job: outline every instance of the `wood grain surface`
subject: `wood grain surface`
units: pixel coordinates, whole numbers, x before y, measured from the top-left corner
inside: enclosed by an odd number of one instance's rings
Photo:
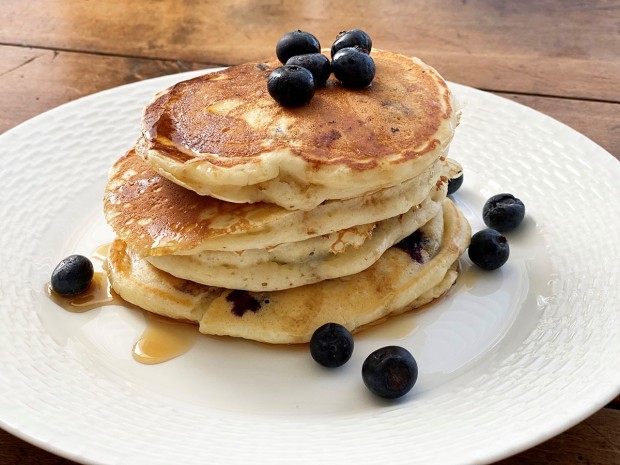
[[[122,57],[12,46],[0,46],[0,55],[3,59],[0,63],[0,94],[3,100],[3,110],[0,114],[0,133],[32,117],[62,104],[93,93],[125,84],[159,76],[207,67],[205,65],[180,61]]]
[[[98,91],[141,80],[185,71],[210,68],[215,66],[196,62],[122,57],[11,46],[0,46],[0,56],[5,57],[0,66],[0,95],[4,96],[4,110],[0,115],[0,133],[32,117],[65,103]],[[620,139],[616,134],[620,128],[619,107],[618,103],[495,91],[497,95],[508,98],[542,112],[572,127],[598,143],[615,156],[620,158]],[[86,80],[81,70],[87,70],[90,76]]]
[[[299,28],[313,32],[326,47],[340,30],[356,27],[369,31],[376,47],[416,55],[438,69],[446,79],[489,91],[547,114],[580,131],[620,160],[620,1],[450,0],[391,0],[379,2],[355,1],[232,0],[228,1],[172,0],[109,0],[101,3],[85,0],[2,0],[0,7],[0,133],[54,107],[92,93],[136,81],[184,71],[238,63],[273,55],[276,41],[285,32]],[[604,465],[620,463],[620,397],[588,419],[555,438],[497,464],[505,465],[582,464]],[[0,430],[0,464],[69,464],[74,463],[44,451]]]
[[[394,0],[375,2],[346,0],[338,3],[307,0],[237,0],[225,2],[179,0],[150,2],[113,0],[98,6],[88,1],[36,0],[3,0],[4,25],[0,30],[0,44],[22,44],[59,50],[74,50],[134,57],[144,57],[221,64],[233,64],[273,54],[274,45],[284,32],[300,28],[314,33],[324,46],[329,46],[339,31],[356,27],[369,31],[377,47],[415,55],[440,69],[446,78],[484,89],[617,101],[620,97],[618,50],[618,2],[558,1],[408,1]]]

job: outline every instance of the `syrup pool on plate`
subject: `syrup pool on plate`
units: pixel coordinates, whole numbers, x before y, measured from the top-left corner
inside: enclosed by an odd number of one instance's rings
[[[97,271],[94,275],[89,288],[84,292],[74,296],[64,297],[53,291],[51,286],[48,282],[46,288],[48,296],[57,304],[67,311],[79,313],[87,311],[107,305],[125,305],[126,303],[112,290],[105,272]]]
[[[199,333],[195,326],[187,323],[180,322],[153,314],[149,312],[144,312],[145,317],[147,322],[147,326],[144,332],[133,348],[132,356],[137,361],[144,364],[155,364],[164,362],[176,357],[188,351],[192,346],[196,337]]]
[[[197,328],[193,325],[149,313],[123,300],[111,287],[107,275],[104,271],[96,271],[89,287],[85,292],[73,296],[63,297],[53,291],[50,284],[46,284],[46,292],[50,299],[65,310],[75,313],[80,313],[99,308],[112,305],[119,305],[129,309],[141,311],[144,315],[147,325],[143,333],[134,345],[132,351],[132,355],[135,360],[144,364],[156,364],[170,360],[187,352],[192,346],[198,333]],[[101,262],[105,260],[111,243],[106,243],[96,248],[91,255],[92,259]]]

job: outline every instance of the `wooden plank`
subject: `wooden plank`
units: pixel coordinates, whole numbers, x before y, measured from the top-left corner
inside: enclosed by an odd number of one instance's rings
[[[313,32],[326,47],[330,45],[338,31],[355,27],[363,28],[373,36],[375,46],[420,56],[452,80],[484,89],[616,101],[620,99],[620,63],[617,56],[620,45],[617,19],[620,15],[620,2],[605,0],[573,0],[562,2],[547,0],[498,1],[494,0],[436,0],[367,2],[363,0],[342,0],[338,2],[282,0],[276,3],[268,0],[193,1],[175,2],[145,0],[93,2],[85,0],[3,0],[0,22],[0,43],[88,51],[110,54],[212,63],[233,64],[273,54],[276,41],[284,32],[299,28]],[[131,17],[131,22],[119,19]]]
[[[566,465],[571,464],[604,465],[620,464],[620,410],[603,409],[591,417],[564,433],[520,454],[499,462],[495,465]]]
[[[0,429],[0,462],[4,465],[78,465],[77,463],[57,456],[32,445]]]
[[[34,116],[59,105],[98,91],[149,78],[201,68],[206,66],[197,63],[105,56],[81,53],[57,52],[48,50],[17,47],[0,46],[0,94],[2,98],[2,110],[0,114],[0,133]]]
[[[608,409],[602,409],[591,417],[562,434],[528,450],[505,460],[496,463],[496,465],[561,465],[574,464],[605,465],[620,464],[620,411]],[[76,465],[72,461],[60,458],[50,453],[29,444],[0,429],[0,464],[9,465]]]
[[[18,47],[0,46],[0,93],[3,97],[3,112],[0,112],[0,133],[42,112],[69,101],[101,90],[144,79],[204,67],[200,63],[105,56],[84,53],[62,52]],[[620,140],[615,135],[620,127],[620,104],[500,93],[501,95],[541,111],[563,122],[589,137],[620,159]]]
[[[550,59],[546,56],[504,55],[482,54],[474,56],[440,51],[430,53],[422,52],[418,54],[419,57],[439,70],[445,79],[485,90],[500,92],[516,92],[537,95],[599,100],[613,102],[620,102],[620,61],[600,62],[578,58],[568,58]]]

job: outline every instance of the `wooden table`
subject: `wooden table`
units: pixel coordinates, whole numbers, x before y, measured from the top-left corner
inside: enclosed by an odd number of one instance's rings
[[[233,64],[273,54],[276,41],[285,32],[299,28],[313,32],[324,45],[330,45],[338,31],[358,27],[370,32],[376,47],[416,55],[438,69],[446,79],[486,90],[537,109],[575,128],[620,159],[620,1],[471,0],[367,1],[343,0],[336,2],[282,0],[274,3],[264,0],[199,1],[193,0],[112,0],[99,2],[84,0],[3,0],[0,9],[0,133],[40,113],[61,104],[101,90],[152,77],[194,69]],[[505,465],[530,464],[620,464],[620,398],[570,430],[534,448],[501,462]],[[0,431],[0,464],[68,464],[73,462],[62,459]]]

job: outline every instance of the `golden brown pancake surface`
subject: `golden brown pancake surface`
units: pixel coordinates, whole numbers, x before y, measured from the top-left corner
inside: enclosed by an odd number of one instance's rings
[[[324,88],[318,88],[310,104],[297,108],[284,108],[273,100],[267,92],[266,80],[272,70],[281,64],[274,59],[263,63],[247,63],[176,84],[149,104],[143,114],[142,133],[151,148],[178,162],[207,163],[220,167],[232,167],[239,164],[258,163],[262,154],[285,149],[311,165],[343,165],[356,170],[373,169],[383,162],[398,163],[422,156],[442,143],[436,136],[444,122],[453,117],[454,110],[445,83],[433,69],[415,60],[392,52],[377,51],[372,54],[377,64],[377,73],[372,85],[364,89],[355,90],[344,87],[332,77]],[[287,118],[293,118],[294,124],[281,125]]]
[[[251,248],[273,247],[281,243],[298,241],[401,214],[420,203],[432,192],[436,190],[435,182],[441,171],[441,163],[414,180],[399,186],[356,199],[327,202],[310,212],[291,211],[270,203],[239,204],[199,195],[174,183],[156,172],[131,150],[114,163],[104,195],[104,210],[107,221],[119,237],[130,244],[133,249],[144,255],[187,254],[197,253],[203,250],[240,250]]]
[[[351,276],[280,291],[264,292],[249,292],[204,286],[174,277],[158,270],[128,248],[122,240],[115,240],[110,249],[106,265],[112,287],[124,299],[149,311],[174,318],[199,323],[201,333],[232,336],[272,343],[297,343],[309,341],[315,329],[327,322],[339,322],[352,331],[427,303],[445,293],[456,279],[456,262],[469,243],[471,231],[467,221],[449,199],[443,202],[443,221],[423,228],[423,235],[405,245],[392,247],[370,268]]]
[[[156,173],[131,150],[119,159],[112,169],[104,197],[104,209],[107,221],[119,236],[130,243],[134,249],[148,254],[151,249],[157,249],[161,253],[166,253],[167,249],[182,250],[190,249],[210,237],[222,236],[240,231],[260,229],[261,221],[267,217],[274,221],[278,216],[289,214],[286,210],[272,204],[240,204],[225,202],[206,196],[201,196],[192,191],[181,187]]]

